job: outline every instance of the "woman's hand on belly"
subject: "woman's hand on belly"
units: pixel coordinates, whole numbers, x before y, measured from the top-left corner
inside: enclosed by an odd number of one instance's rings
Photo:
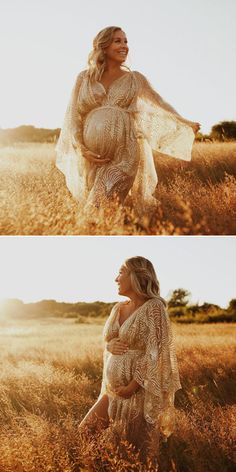
[[[120,340],[119,338],[113,338],[109,343],[108,341],[106,348],[111,354],[116,355],[120,355],[125,354],[128,350],[128,345]]]
[[[93,163],[94,163],[99,166],[99,165],[103,165],[111,161],[110,160],[110,159],[105,157],[101,157],[100,155],[93,152],[88,149],[84,146],[82,146],[82,154],[84,158]]]
[[[114,391],[115,394],[123,398],[130,398],[140,387],[140,386],[134,379],[126,386],[117,387]]]

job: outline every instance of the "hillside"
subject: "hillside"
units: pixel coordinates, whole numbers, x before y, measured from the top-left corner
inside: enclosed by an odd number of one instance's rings
[[[108,316],[113,306],[117,302],[107,303],[99,301],[90,303],[82,302],[70,303],[62,302],[58,302],[54,300],[44,300],[33,303],[24,303],[20,300],[16,299],[8,299],[2,304],[1,311],[1,318],[17,320],[57,318],[60,319],[71,318],[80,323],[103,322]],[[171,320],[180,323],[205,323],[228,322],[236,322],[236,299],[230,301],[227,310],[219,306],[207,303],[200,305],[187,305],[183,306],[169,307],[169,313]]]

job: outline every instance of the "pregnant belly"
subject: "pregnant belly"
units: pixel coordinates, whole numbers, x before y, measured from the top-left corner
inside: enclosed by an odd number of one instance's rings
[[[112,107],[101,107],[93,110],[86,117],[83,130],[83,137],[85,146],[91,151],[101,155],[101,157],[105,156],[111,159],[113,158],[116,151],[125,145],[125,138],[130,125],[130,121],[129,114],[124,110]]]
[[[140,355],[140,351],[134,350],[129,350],[128,352],[122,355],[113,355],[111,354],[106,364],[105,368],[105,372],[108,384],[111,390],[120,386],[125,386],[129,384],[133,378],[136,366],[137,359]]]

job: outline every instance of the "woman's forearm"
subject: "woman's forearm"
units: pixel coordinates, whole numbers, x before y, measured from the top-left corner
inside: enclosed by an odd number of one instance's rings
[[[156,104],[160,106],[167,111],[173,113],[178,119],[178,120],[187,125],[192,126],[194,125],[194,122],[191,121],[186,119],[178,113],[178,111],[171,105],[167,102],[153,89],[149,85],[149,92],[152,96],[153,100]]]

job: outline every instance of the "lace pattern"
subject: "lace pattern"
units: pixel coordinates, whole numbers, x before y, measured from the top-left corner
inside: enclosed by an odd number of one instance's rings
[[[118,318],[120,303],[115,305],[104,327],[104,341],[108,342],[112,339],[118,337],[129,346],[129,350],[124,355],[113,355],[105,349],[103,375],[100,397],[106,393],[109,398],[109,416],[114,428],[118,427],[122,429],[126,438],[136,444],[148,428],[155,432],[160,431],[168,437],[174,429],[174,400],[175,392],[181,388],[172,332],[167,312],[161,300],[157,298],[152,298],[139,308],[119,327]],[[114,394],[113,389],[117,386],[126,385],[134,378],[142,387],[128,399],[121,398]]]
[[[129,191],[133,199],[135,209],[141,205],[143,210],[146,204],[156,205],[153,196],[157,183],[157,176],[152,154],[153,150],[179,159],[190,160],[194,134],[190,125],[168,104],[155,92],[145,77],[138,72],[131,72],[114,81],[107,92],[100,82],[90,82],[86,71],[82,71],[77,77],[66,112],[61,132],[56,148],[56,165],[65,175],[67,185],[73,196],[87,207],[92,206],[106,205],[116,190],[123,203]],[[110,159],[109,163],[99,166],[86,160],[83,156],[84,145],[87,149]]]

